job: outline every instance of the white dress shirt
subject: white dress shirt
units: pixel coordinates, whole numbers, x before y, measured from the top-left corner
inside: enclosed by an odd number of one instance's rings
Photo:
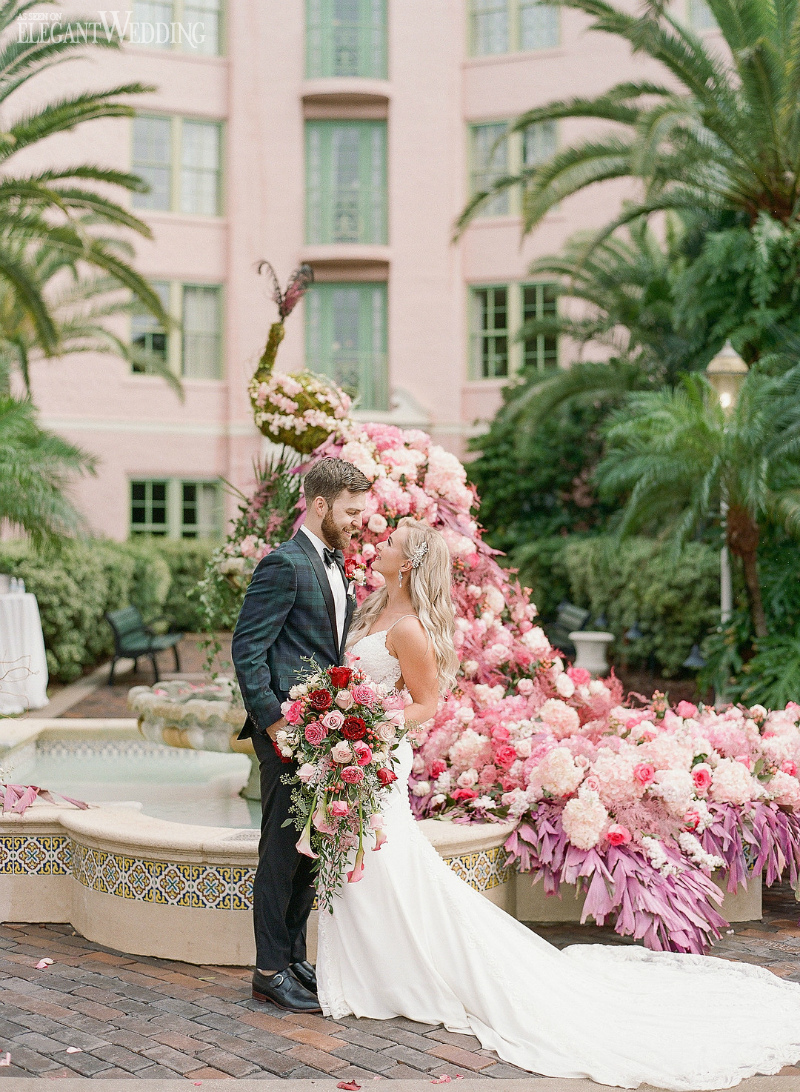
[[[326,565],[323,550],[328,548],[325,543],[304,525],[299,529],[304,532],[316,549],[325,567],[334,602],[338,643],[341,648],[346,611],[346,591],[344,581],[338,564]]]

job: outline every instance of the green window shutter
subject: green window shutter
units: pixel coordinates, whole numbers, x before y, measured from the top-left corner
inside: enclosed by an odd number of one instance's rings
[[[472,289],[472,332],[473,376],[477,378],[491,378],[507,376],[509,372],[508,290],[505,285]]]
[[[148,364],[148,356],[166,364],[168,357],[168,333],[153,315],[141,306],[138,301],[134,301],[131,317],[131,347],[140,357],[132,363],[132,371],[137,374],[147,374],[153,370]],[[169,284],[165,282],[152,282],[151,286],[160,299],[165,311],[169,312]]]
[[[358,77],[387,78],[387,0],[306,0],[306,73],[308,77]]]
[[[171,119],[144,115],[133,118],[132,172],[140,176],[150,186],[150,193],[133,193],[132,203],[135,208],[169,211],[171,207],[171,174],[172,170]]]
[[[510,47],[510,24],[508,6],[510,0],[470,0],[470,31],[471,53],[478,56],[506,53]]]
[[[181,141],[181,211],[193,214],[216,216],[220,211],[221,175],[221,126],[217,123],[184,120],[182,124]]]
[[[346,123],[309,121],[306,125],[306,239],[308,243],[386,243],[386,123],[358,121]]]
[[[188,378],[217,379],[221,377],[221,363],[222,303],[220,286],[199,285],[183,285],[182,314],[183,335],[182,342],[182,374]]]
[[[522,286],[522,320],[524,325],[530,321],[556,317],[557,312],[557,295],[556,286],[549,284],[530,284]],[[539,370],[556,366],[558,362],[558,340],[555,334],[540,333],[523,341],[522,366]]]
[[[139,480],[130,482],[130,495],[131,499],[130,516],[131,534],[148,534],[165,537],[168,531],[168,508],[167,504],[168,482],[164,480]]]
[[[388,409],[387,334],[387,289],[385,283],[324,283],[310,287],[306,300],[306,362],[309,369],[326,375],[358,401],[358,407],[365,409]]]
[[[507,131],[506,122],[471,125],[471,194],[475,194],[489,189],[494,182],[508,173],[508,140],[499,140]],[[478,215],[483,216],[508,215],[510,207],[509,192],[505,191],[494,196],[480,209]]]
[[[187,52],[206,55],[220,55],[222,51],[222,0],[183,0],[183,24],[200,24],[195,30],[190,40],[183,39],[182,48]]]
[[[198,538],[211,539],[219,536],[221,528],[221,512],[219,484],[215,482],[185,481],[181,483],[181,515],[180,538]]]
[[[519,0],[519,49],[526,51],[556,47],[559,43],[559,13],[557,7],[541,3],[537,0]]]

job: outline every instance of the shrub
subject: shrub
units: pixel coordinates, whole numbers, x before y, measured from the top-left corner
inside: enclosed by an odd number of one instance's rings
[[[568,575],[572,601],[589,608],[594,616],[604,613],[615,636],[615,658],[619,659],[621,651],[620,637],[637,621],[644,637],[625,645],[626,658],[630,664],[643,663],[652,658],[666,677],[677,675],[694,642],[699,641],[715,628],[719,621],[719,553],[711,546],[701,543],[689,543],[676,553],[672,545],[644,538],[632,538],[621,541],[612,536],[603,535],[584,539],[569,538],[564,546],[563,563]]]
[[[113,653],[113,635],[104,617],[105,612],[130,605],[138,607],[146,621],[164,613],[171,628],[197,630],[200,611],[198,602],[187,594],[202,573],[211,548],[206,544],[185,540],[171,542],[138,538],[124,544],[102,539],[68,540],[56,548],[37,552],[29,543],[18,541],[0,544],[0,570],[25,579],[26,589],[37,595],[51,679],[67,683],[79,678],[84,670]]]
[[[509,558],[509,563],[518,569],[518,577],[521,585],[532,589],[532,600],[536,605],[541,619],[548,622],[555,620],[558,606],[562,601],[570,599],[572,593],[569,576],[565,561],[565,547],[575,536],[550,535],[537,538],[513,551]]]

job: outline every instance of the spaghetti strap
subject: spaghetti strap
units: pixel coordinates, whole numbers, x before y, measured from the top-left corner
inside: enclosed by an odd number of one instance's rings
[[[406,617],[418,617],[412,612],[404,615],[397,619],[386,631],[387,635],[391,630],[398,622]]]

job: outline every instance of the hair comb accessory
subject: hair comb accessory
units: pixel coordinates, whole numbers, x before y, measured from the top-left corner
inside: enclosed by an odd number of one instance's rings
[[[416,548],[411,556],[412,566],[414,569],[418,568],[428,551],[428,545],[427,541],[422,541],[417,548]]]

